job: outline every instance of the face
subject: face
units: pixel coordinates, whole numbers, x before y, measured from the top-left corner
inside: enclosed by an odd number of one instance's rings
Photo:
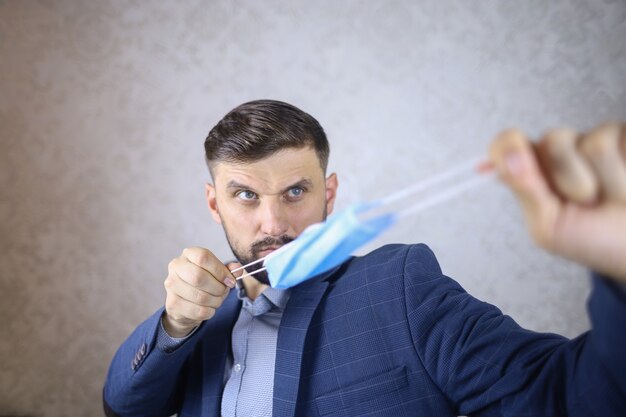
[[[306,147],[298,149],[285,149],[259,161],[248,163],[218,162],[213,167],[214,184],[206,184],[206,192],[207,204],[215,221],[222,224],[230,247],[240,263],[244,265],[265,256],[274,250],[294,239],[308,226],[324,220],[332,211],[337,189],[337,181],[335,173],[326,178],[313,148]],[[266,274],[261,272],[254,275],[261,283],[269,284]],[[260,263],[249,271],[260,267]]]

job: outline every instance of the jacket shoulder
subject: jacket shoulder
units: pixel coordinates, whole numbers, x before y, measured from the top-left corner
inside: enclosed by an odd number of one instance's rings
[[[441,270],[435,256],[430,248],[424,244],[389,244],[376,249],[365,255],[352,258],[344,264],[334,274],[335,286],[350,288],[359,287],[365,284],[374,284],[383,287],[390,285],[398,288],[407,279],[414,281],[428,280],[435,276],[442,276]]]
[[[437,260],[433,252],[426,244],[419,243],[417,244],[390,244],[382,246],[365,255],[353,258],[350,263],[350,268],[379,268],[387,270],[390,268],[398,267],[416,269],[441,274],[441,269]]]

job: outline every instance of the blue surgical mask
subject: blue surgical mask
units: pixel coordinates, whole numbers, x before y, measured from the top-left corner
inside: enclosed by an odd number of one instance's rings
[[[328,218],[326,222],[313,224],[303,231],[297,239],[271,253],[265,258],[264,265],[268,273],[271,286],[275,288],[289,288],[323,272],[327,271],[349,259],[353,252],[376,237],[395,223],[396,217],[394,213],[386,213],[364,219],[365,214],[376,208],[377,203],[354,204],[341,212]]]

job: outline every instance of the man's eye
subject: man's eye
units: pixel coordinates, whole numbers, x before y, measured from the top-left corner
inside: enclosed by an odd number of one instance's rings
[[[256,198],[256,194],[254,192],[247,190],[243,190],[241,191],[240,191],[235,195],[239,198],[245,201],[250,201],[255,199]]]
[[[287,196],[290,198],[298,198],[302,196],[304,192],[304,189],[300,187],[293,187],[287,191]]]

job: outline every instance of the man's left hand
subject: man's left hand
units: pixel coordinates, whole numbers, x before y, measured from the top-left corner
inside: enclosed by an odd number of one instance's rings
[[[602,125],[585,134],[566,129],[557,129],[549,132],[537,142],[533,143],[519,130],[507,130],[498,135],[490,148],[490,158],[503,180],[515,193],[523,209],[530,233],[536,242],[546,250],[578,262],[610,278],[626,283],[626,123],[612,123]]]

